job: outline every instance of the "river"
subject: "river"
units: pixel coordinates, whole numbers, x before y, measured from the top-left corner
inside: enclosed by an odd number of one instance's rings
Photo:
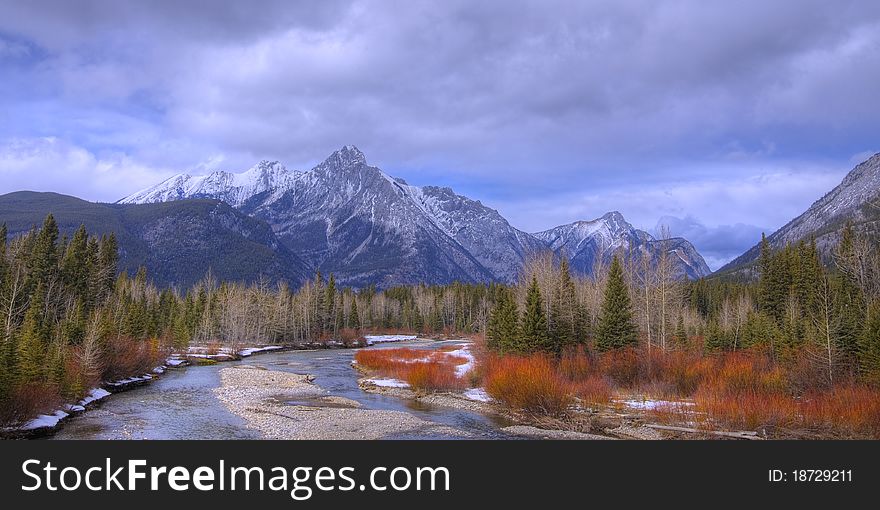
[[[315,375],[314,383],[330,394],[358,401],[364,408],[403,411],[425,420],[469,432],[468,438],[503,439],[511,438],[498,429],[511,423],[500,417],[445,407],[434,407],[390,396],[364,392],[357,384],[359,373],[350,366],[355,350],[339,349],[333,350],[269,352],[238,361],[206,366],[192,366],[170,371],[150,384],[110,396],[98,407],[70,419],[52,439],[260,439],[259,433],[246,427],[243,420],[228,410],[215,396],[212,390],[220,385],[219,369],[241,363],[260,365],[272,370]],[[456,342],[413,342],[393,344],[393,347],[434,348]],[[388,439],[457,439],[446,435],[440,436],[395,436]],[[369,348],[376,349],[392,347],[388,343]]]

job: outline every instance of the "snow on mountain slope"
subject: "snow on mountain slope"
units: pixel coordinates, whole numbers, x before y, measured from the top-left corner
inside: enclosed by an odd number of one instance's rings
[[[263,162],[243,173],[214,172],[206,176],[179,175],[123,199],[119,203],[144,203],[196,198],[210,198],[222,200],[250,215],[267,221],[283,244],[323,272],[333,272],[342,283],[352,285],[376,284],[382,286],[420,282],[445,283],[457,280],[471,282],[494,280],[513,283],[529,254],[546,249],[548,244],[557,252],[578,254],[578,269],[589,275],[595,253],[604,256],[625,245],[651,246],[652,239],[646,233],[633,229],[619,213],[611,213],[593,222],[579,222],[534,236],[515,228],[495,210],[445,187],[415,187],[368,164],[362,152],[353,146],[344,146],[308,172],[289,171],[278,162]],[[694,278],[709,272],[699,254],[688,244],[681,247],[683,273]]]
[[[880,154],[879,152],[853,168],[840,184],[814,203],[803,213],[766,238],[772,249],[778,249],[789,243],[793,243],[814,236],[820,251],[827,254],[836,242],[841,229],[849,222],[853,223],[857,230],[869,232],[878,230],[876,225],[880,216]],[[760,251],[758,243],[754,247],[719,270],[725,272],[747,265],[757,259]]]
[[[117,202],[121,204],[137,204],[163,202],[191,198],[209,198],[221,200],[235,207],[241,207],[251,198],[270,191],[287,189],[300,176],[298,172],[288,170],[279,162],[271,162],[264,160],[246,171],[239,174],[222,171],[217,171],[205,176],[192,176],[188,174],[178,174],[156,185],[126,197]]]
[[[557,254],[568,256],[574,269],[585,274],[591,274],[597,264],[608,265],[615,254],[623,253],[628,257],[636,257],[645,252],[651,257],[653,265],[658,262],[664,248],[674,255],[672,260],[678,274],[690,278],[698,278],[709,275],[711,271],[703,259],[692,245],[684,238],[673,238],[665,241],[657,240],[646,232],[636,229],[616,210],[591,221],[580,221],[533,234],[536,238],[542,240]]]

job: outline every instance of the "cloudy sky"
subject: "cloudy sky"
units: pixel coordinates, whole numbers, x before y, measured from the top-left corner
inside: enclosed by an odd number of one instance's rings
[[[750,247],[762,231],[778,228],[838,183],[853,165],[880,148],[880,1],[706,1],[443,1],[189,2],[181,0],[141,2],[105,1],[19,2],[0,0],[0,193],[23,189],[50,190],[110,202],[177,172],[246,169],[261,159],[279,159],[291,168],[307,169],[344,144],[358,145],[371,163],[414,184],[448,185],[499,210],[517,227],[533,232],[618,209],[637,227],[654,229],[660,222],[693,241],[713,268]]]

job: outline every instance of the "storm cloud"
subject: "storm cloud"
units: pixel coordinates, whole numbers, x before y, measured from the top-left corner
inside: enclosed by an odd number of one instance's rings
[[[879,149],[875,135],[880,127],[880,6],[877,2],[757,1],[722,3],[691,1],[570,2],[460,1],[176,2],[3,2],[0,11],[0,193],[25,188],[54,190],[96,200],[114,200],[177,171],[223,169],[240,171],[266,157],[304,170],[342,144],[357,144],[372,163],[415,184],[445,184],[499,209],[517,226],[532,232],[617,209],[641,228],[652,228],[663,215],[681,220],[677,227],[717,264],[738,254],[754,233],[779,227],[836,184],[859,156]]]

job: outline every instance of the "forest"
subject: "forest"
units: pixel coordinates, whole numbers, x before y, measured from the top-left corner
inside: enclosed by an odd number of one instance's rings
[[[741,281],[716,277],[695,281],[680,280],[674,272],[669,249],[656,264],[639,257],[617,257],[606,267],[598,263],[590,279],[572,274],[565,259],[542,253],[530,258],[517,285],[455,283],[442,286],[418,285],[381,290],[341,288],[332,276],[317,275],[297,289],[264,279],[250,285],[216,280],[210,272],[192,288],[156,287],[145,272],[117,274],[118,248],[114,235],[91,237],[84,227],[62,238],[51,214],[41,226],[11,240],[0,226],[0,318],[3,327],[0,361],[0,422],[10,426],[77,398],[103,382],[146,373],[175,352],[185,352],[190,345],[238,347],[266,344],[294,346],[358,346],[365,331],[471,336],[480,340],[478,377],[491,396],[508,406],[533,414],[563,416],[572,405],[604,405],[623,393],[688,403],[658,407],[657,417],[736,427],[773,427],[810,435],[876,436],[880,429],[880,259],[873,243],[846,228],[831,258],[823,261],[814,243],[806,241],[772,252],[765,241],[752,277]]]

